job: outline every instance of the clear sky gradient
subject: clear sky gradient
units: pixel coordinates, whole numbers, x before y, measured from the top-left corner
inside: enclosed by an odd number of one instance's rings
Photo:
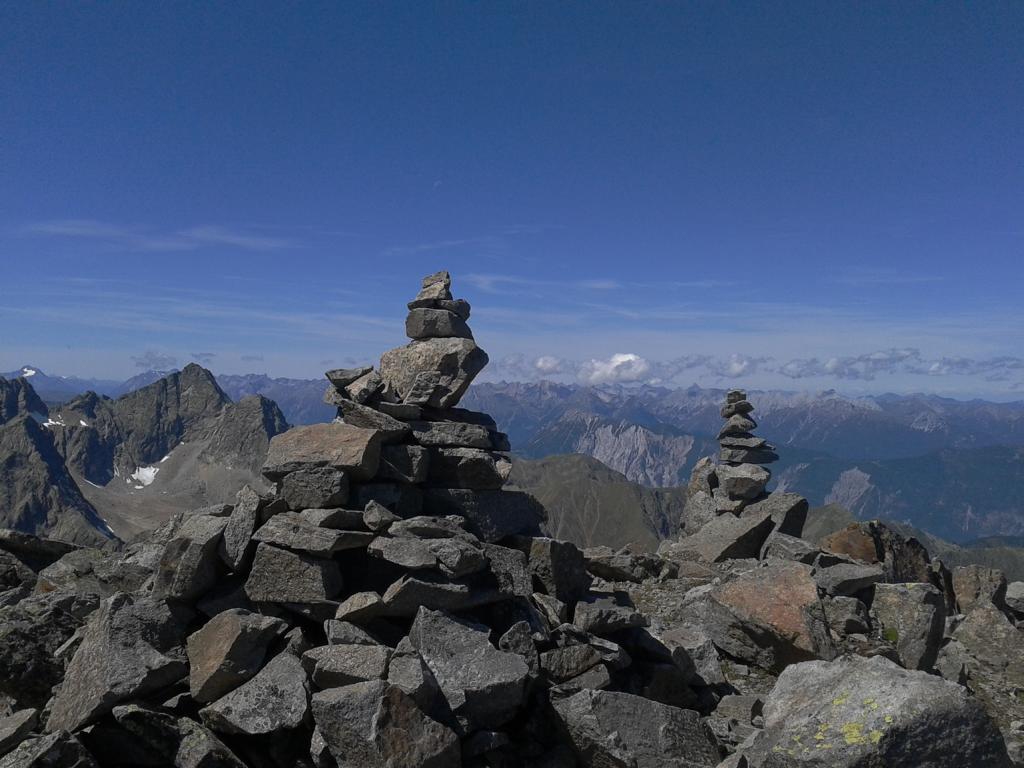
[[[327,365],[371,359],[403,340],[404,307],[424,272],[451,269],[457,293],[473,302],[475,335],[492,356],[491,377],[597,381],[652,380],[862,392],[929,391],[963,396],[1024,397],[1024,4],[1014,3],[121,3],[3,3],[0,16],[0,371],[32,363],[51,373],[125,378],[142,368],[200,360],[216,371],[313,377]]]

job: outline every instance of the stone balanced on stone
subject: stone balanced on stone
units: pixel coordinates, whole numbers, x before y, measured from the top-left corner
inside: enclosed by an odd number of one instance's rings
[[[758,426],[751,415],[754,409],[743,390],[730,390],[726,396],[726,402],[721,410],[721,416],[727,420],[718,435],[720,449],[717,473],[719,484],[714,493],[717,511],[738,513],[746,505],[762,497],[772,474],[763,465],[779,460],[774,448],[765,439],[754,436],[753,431]]]

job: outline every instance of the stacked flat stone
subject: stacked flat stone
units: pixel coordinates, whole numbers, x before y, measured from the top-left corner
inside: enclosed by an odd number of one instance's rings
[[[772,473],[763,465],[779,460],[774,448],[766,440],[752,434],[757,425],[751,415],[754,409],[743,390],[730,390],[720,413],[727,421],[718,434],[720,449],[717,473],[719,484],[714,493],[717,511],[738,513],[747,505],[762,498]]]

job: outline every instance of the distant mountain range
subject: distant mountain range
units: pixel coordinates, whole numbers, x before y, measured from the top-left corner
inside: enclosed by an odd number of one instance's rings
[[[76,542],[94,544],[115,535],[124,538],[160,523],[176,511],[230,500],[243,484],[267,487],[259,472],[271,437],[287,429],[287,421],[273,402],[257,394],[233,403],[208,370],[193,364],[115,399],[92,392],[74,396],[60,405],[47,405],[34,390],[37,374],[12,379],[0,378],[0,527],[11,527],[32,533],[53,535]]]
[[[750,391],[760,434],[778,446],[782,461],[773,466],[776,487],[798,491],[817,505],[840,503],[861,519],[879,517],[911,524],[949,540],[966,541],[984,536],[1024,536],[1024,421],[1024,402],[960,401],[928,395],[891,395],[851,398],[829,391],[816,394]],[[573,453],[591,456],[632,482],[654,489],[684,486],[698,458],[718,452],[715,437],[722,422],[719,411],[725,390],[611,385],[596,387],[539,382],[535,383],[477,383],[463,399],[464,406],[489,413],[510,436],[516,455],[532,460]],[[217,376],[214,384],[233,402],[256,394],[275,402],[287,423],[305,424],[331,420],[335,410],[322,402],[325,380],[280,378],[251,374]],[[88,388],[116,397],[169,375],[151,370],[123,383],[50,376],[29,365],[7,378],[24,376],[47,404],[65,403]]]

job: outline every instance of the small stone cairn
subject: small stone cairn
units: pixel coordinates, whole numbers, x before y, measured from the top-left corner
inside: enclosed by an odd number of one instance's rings
[[[755,408],[742,390],[730,390],[720,413],[726,422],[718,434],[720,449],[717,473],[719,484],[714,493],[716,511],[738,513],[747,505],[762,498],[772,473],[763,466],[778,460],[774,447],[765,440],[754,435],[753,431],[758,426],[751,415]]]

